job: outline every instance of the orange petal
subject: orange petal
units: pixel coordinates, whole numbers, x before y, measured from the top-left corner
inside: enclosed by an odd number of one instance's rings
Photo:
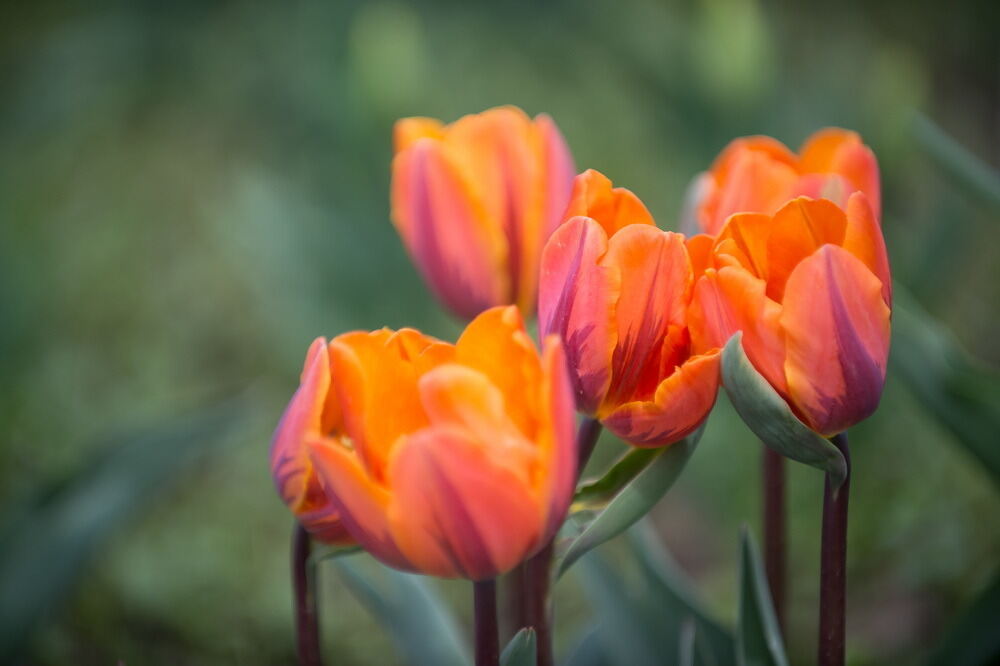
[[[656,225],[653,218],[645,206],[637,196],[625,188],[613,188],[610,179],[592,168],[577,176],[574,182],[571,200],[565,212],[564,219],[579,216],[592,218],[602,226],[609,237],[613,236],[620,229],[630,224]]]
[[[768,263],[768,296],[781,303],[788,277],[798,264],[824,244],[840,245],[843,241],[847,223],[846,215],[840,208],[830,201],[823,199],[813,200],[803,196],[787,203],[775,214],[767,241]]]
[[[322,486],[332,503],[339,511],[343,522],[350,534],[370,553],[388,565],[405,570],[413,570],[414,566],[400,551],[391,535],[388,519],[390,494],[369,476],[355,453],[340,443],[329,440],[311,440],[309,444],[311,458]]]
[[[440,142],[422,138],[393,159],[392,208],[393,220],[418,268],[434,292],[448,307],[461,316],[469,318],[509,297],[509,279],[505,271],[507,248],[503,233],[487,215],[480,202],[467,187],[462,174],[443,153]]]
[[[510,570],[528,556],[539,544],[541,529],[541,513],[538,500],[520,478],[509,469],[496,465],[488,451],[493,443],[476,441],[463,429],[439,426],[422,430],[407,438],[394,455],[389,474],[394,493],[389,514],[395,541],[416,570],[430,575],[485,580]]]
[[[765,282],[740,267],[725,267],[717,270],[709,269],[696,285],[688,316],[688,324],[692,339],[692,351],[699,353],[722,347],[735,332],[743,330],[743,345],[750,361],[778,392],[787,395],[787,386],[784,370],[784,335],[780,326],[781,306],[767,297],[765,291]]]
[[[773,223],[771,216],[758,213],[740,213],[730,217],[719,233],[716,242],[714,262],[718,264],[740,266],[751,272],[754,276],[767,280],[769,273],[767,246]]]
[[[688,238],[686,242],[686,246],[692,267],[692,271],[695,278],[699,277],[710,266],[712,250],[715,242],[712,236],[705,234],[698,234]]]
[[[542,256],[539,301],[539,330],[543,336],[554,334],[563,339],[578,408],[587,413],[594,413],[604,398],[611,380],[611,356],[617,337],[613,314],[613,303],[618,299],[619,287],[619,273],[598,263],[606,252],[608,243],[606,233],[598,223],[590,218],[576,217],[563,224],[548,241]]]
[[[578,452],[576,448],[574,400],[566,356],[559,338],[553,335],[545,338],[542,358],[543,374],[543,386],[541,407],[542,423],[536,439],[540,458],[540,473],[534,482],[540,486],[539,496],[544,513],[542,542],[547,542],[561,526],[573,496],[577,478]]]
[[[715,402],[718,390],[720,350],[716,349],[707,354],[693,357],[679,367],[660,383],[652,400],[625,404],[613,411],[602,423],[615,434],[633,445],[648,447],[664,446],[678,441],[692,432],[705,420]]]
[[[889,343],[890,311],[882,298],[882,283],[859,259],[843,248],[826,244],[799,265],[788,280],[781,323],[786,334],[787,354],[785,369],[792,403],[807,425],[826,437],[839,432],[869,416],[876,409],[883,388]]]
[[[890,268],[882,231],[876,215],[863,192],[857,192],[850,197],[847,206],[847,225],[843,247],[861,260],[883,284],[883,297],[887,305],[892,306],[892,289]]]
[[[692,283],[691,265],[687,255],[683,236],[646,225],[629,225],[610,238],[607,252],[601,260],[601,265],[618,271],[621,277],[620,293],[615,309],[617,341],[612,357],[612,379],[601,411],[632,400],[647,362],[659,354],[662,339],[671,324],[683,326]]]
[[[483,373],[509,402],[506,409],[510,417],[524,435],[531,438],[537,428],[537,410],[541,371],[538,353],[533,342],[525,330],[523,320],[516,306],[498,306],[482,313],[468,325],[456,344],[456,362]]]
[[[864,144],[857,133],[837,128],[828,128],[817,132],[805,142],[801,152],[801,169],[803,173],[828,173],[840,175],[850,183],[853,191],[857,190],[865,193],[871,203],[873,212],[878,220],[881,216],[880,176],[877,161],[872,151]],[[850,192],[844,194],[845,201]]]
[[[422,138],[441,139],[444,134],[444,128],[441,122],[435,119],[422,117],[402,118],[396,122],[393,129],[394,151],[399,152],[408,148],[418,140]]]

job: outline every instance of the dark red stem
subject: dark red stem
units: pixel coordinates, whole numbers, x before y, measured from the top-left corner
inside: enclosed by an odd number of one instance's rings
[[[840,488],[834,488],[828,474],[825,484],[822,531],[820,586],[820,607],[818,653],[818,666],[843,666],[845,659],[846,579],[846,566],[848,507],[851,469],[847,432],[834,436],[830,441],[843,453],[847,466],[847,475]]]
[[[292,556],[291,560],[294,594],[294,604],[298,659],[301,666],[322,666],[320,647],[318,619],[315,590],[315,581],[310,571],[309,560],[311,549],[311,541],[309,533],[296,521],[292,539]]]
[[[482,581],[473,581],[475,636],[475,666],[499,666],[499,637],[497,616],[496,583],[494,579]]]
[[[526,625],[535,628],[537,651],[536,666],[553,666],[554,662],[552,639],[552,607],[550,600],[551,569],[553,558],[553,543],[551,542],[525,563],[526,615]]]
[[[766,573],[774,608],[779,625],[784,630],[784,613],[786,593],[786,562],[787,554],[786,531],[786,481],[784,457],[765,445],[762,449],[763,530],[764,538],[764,560]]]

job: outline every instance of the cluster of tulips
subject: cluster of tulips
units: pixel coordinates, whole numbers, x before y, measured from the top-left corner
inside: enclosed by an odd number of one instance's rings
[[[270,458],[278,493],[296,517],[301,535],[332,545],[358,545],[384,564],[404,571],[474,581],[478,664],[497,663],[494,579],[529,563],[548,577],[557,533],[563,526],[583,469],[602,427],[633,447],[667,448],[697,432],[712,410],[721,385],[750,429],[777,454],[818,467],[827,474],[824,529],[820,663],[843,663],[843,545],[849,460],[845,430],[873,413],[883,390],[890,334],[891,280],[881,228],[879,172],[874,154],[855,133],[838,129],[819,130],[797,154],[766,136],[735,139],[694,182],[678,226],[689,235],[661,230],[639,197],[591,169],[578,174],[565,140],[551,118],[504,106],[464,117],[449,125],[420,117],[397,122],[392,170],[392,219],[416,267],[438,300],[469,324],[454,345],[410,329],[351,332],[312,342],[300,382],[275,432]],[[552,663],[547,610],[524,621],[538,630],[538,663]],[[530,577],[527,595],[548,595],[548,581]],[[539,346],[524,323],[537,315]]]

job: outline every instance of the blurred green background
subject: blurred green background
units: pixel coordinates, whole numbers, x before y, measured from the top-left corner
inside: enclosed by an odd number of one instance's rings
[[[966,349],[988,366],[1000,363],[1000,226],[995,174],[954,149],[961,143],[986,164],[1000,162],[1000,60],[995,3],[837,2],[809,8],[794,2],[608,0],[586,3],[550,2],[26,3],[0,7],[0,466],[0,637],[21,651],[14,664],[286,664],[293,660],[287,552],[291,518],[273,491],[266,461],[270,433],[293,390],[308,342],[354,328],[412,325],[449,339],[459,330],[426,292],[387,219],[391,125],[401,115],[428,115],[448,120],[501,103],[552,114],[566,136],[580,168],[595,167],[642,196],[664,228],[674,226],[687,182],[734,136],[765,132],[796,146],[813,130],[833,124],[859,130],[882,163],[886,235],[897,281],[951,333]],[[998,448],[995,376],[972,365],[954,374],[918,345],[890,377],[881,411],[853,434],[855,475],[850,524],[849,658],[853,664],[920,663],[996,572],[1000,543],[997,483],[980,459]],[[723,622],[735,619],[737,527],[746,520],[759,533],[758,446],[722,398],[687,472],[653,514],[664,541]],[[792,578],[789,651],[793,663],[811,662],[814,641],[821,482],[819,472],[795,467],[790,476]],[[331,568],[322,564],[324,647],[337,664],[385,664],[404,658]],[[565,654],[593,611],[572,574],[558,584],[559,650]],[[443,583],[461,618],[469,613],[463,585]],[[625,571],[631,564],[611,543],[604,551]],[[608,460],[618,445],[607,440],[598,454]],[[932,118],[955,144],[913,113]],[[918,321],[916,335],[938,335]]]

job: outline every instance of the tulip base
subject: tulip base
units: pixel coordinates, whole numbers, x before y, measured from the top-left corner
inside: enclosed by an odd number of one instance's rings
[[[300,666],[322,666],[320,646],[318,616],[315,589],[315,579],[310,570],[311,538],[303,526],[296,521],[292,539],[292,551],[291,564],[293,581],[296,639],[297,654]]]
[[[473,581],[475,638],[475,666],[499,666],[499,639],[496,594],[496,583],[495,578],[483,581]]]
[[[825,484],[822,530],[820,586],[820,607],[818,653],[817,663],[821,666],[843,666],[845,659],[846,581],[846,562],[848,507],[850,480],[850,459],[847,434],[842,432],[830,440],[842,453],[847,464],[847,475],[842,484],[835,486],[828,474]]]

